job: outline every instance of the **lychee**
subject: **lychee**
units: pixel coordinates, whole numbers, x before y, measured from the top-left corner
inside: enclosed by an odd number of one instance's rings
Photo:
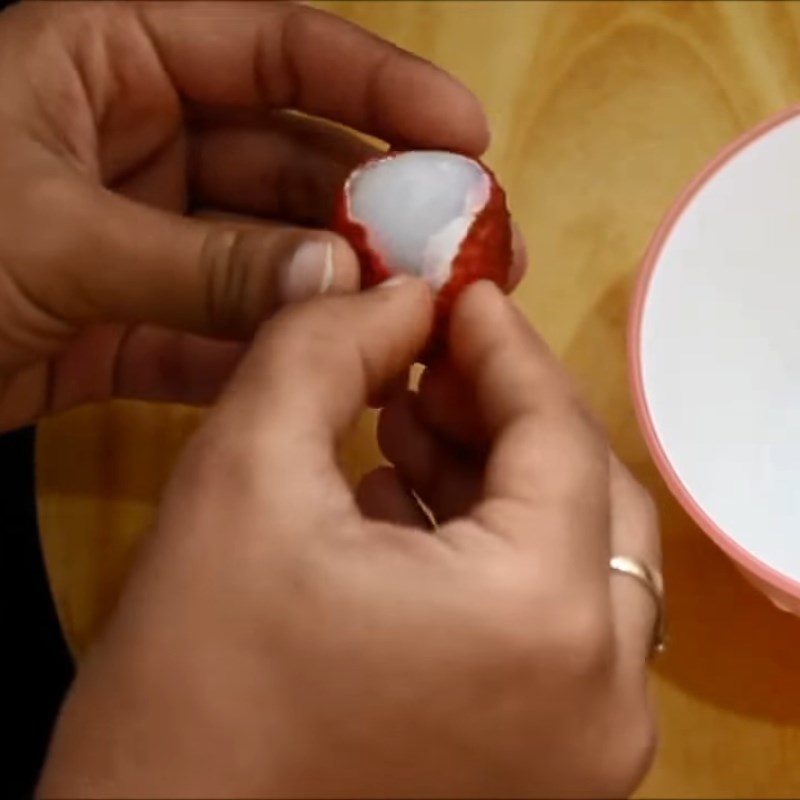
[[[349,175],[338,198],[334,228],[350,242],[360,259],[363,287],[370,287],[398,273],[405,272],[423,277],[436,293],[437,325],[440,330],[458,293],[471,282],[487,278],[502,286],[507,285],[512,257],[512,236],[505,194],[490,170],[479,161],[452,152],[436,151],[390,152],[366,161]]]

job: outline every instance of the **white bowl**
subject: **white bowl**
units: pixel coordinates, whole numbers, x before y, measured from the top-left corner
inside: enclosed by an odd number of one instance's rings
[[[629,333],[629,357],[636,411],[652,456],[674,494],[698,524],[777,605],[800,615],[800,105],[770,119],[729,146],[708,165],[671,208],[646,254],[633,304]]]

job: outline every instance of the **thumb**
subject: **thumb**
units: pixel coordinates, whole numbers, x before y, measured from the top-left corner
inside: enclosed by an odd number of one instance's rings
[[[234,222],[186,217],[142,205],[103,189],[77,187],[54,218],[62,235],[52,229],[48,237],[56,251],[52,255],[66,276],[65,295],[59,300],[68,322],[85,322],[99,319],[126,322],[149,322],[211,336],[239,338],[251,335],[261,321],[282,305],[330,291],[355,290],[358,286],[358,268],[355,255],[345,241],[329,232],[303,229],[275,223],[241,225]]]
[[[262,329],[224,394],[220,406],[220,413],[235,418],[252,430],[277,429],[292,438],[303,432],[320,434],[331,443],[342,433],[372,397],[410,367],[430,336],[433,318],[433,298],[425,281],[407,276],[399,276],[366,292],[338,297],[323,298],[282,312]]]
[[[320,299],[282,312],[260,331],[199,438],[211,446],[211,461],[226,474],[242,475],[243,468],[269,476],[268,486],[258,479],[259,493],[268,493],[271,518],[292,520],[313,525],[333,515],[356,512],[354,501],[339,471],[336,456],[336,442],[372,396],[410,366],[430,336],[433,316],[433,298],[425,282],[410,277],[388,282],[364,293]],[[220,466],[231,457],[235,463]]]

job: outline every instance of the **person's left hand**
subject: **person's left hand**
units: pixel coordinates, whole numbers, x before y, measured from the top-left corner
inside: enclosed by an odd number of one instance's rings
[[[211,401],[236,362],[241,348],[218,340],[246,339],[277,307],[327,290],[352,291],[359,284],[355,254],[340,237],[304,226],[325,226],[337,187],[354,164],[373,151],[369,144],[338,127],[290,112],[297,110],[372,134],[398,146],[439,147],[479,155],[488,143],[487,125],[478,101],[465,87],[436,67],[332,15],[301,5],[272,2],[33,2],[6,10],[0,21],[0,431],[72,405],[115,395],[197,402]],[[197,213],[209,208],[226,212],[224,216]]]

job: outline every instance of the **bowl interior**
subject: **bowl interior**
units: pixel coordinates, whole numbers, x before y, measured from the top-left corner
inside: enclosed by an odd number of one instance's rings
[[[688,201],[679,205],[658,246],[654,247],[640,311],[636,354],[641,398],[657,448],[671,473],[672,483],[720,532],[765,565],[794,581],[800,580],[800,110],[753,137],[709,169]]]

